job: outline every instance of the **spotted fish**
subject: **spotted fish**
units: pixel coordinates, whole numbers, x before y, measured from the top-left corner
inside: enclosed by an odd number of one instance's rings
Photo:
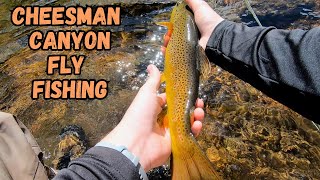
[[[191,131],[190,119],[193,113],[196,100],[198,96],[199,81],[200,59],[206,59],[204,52],[198,44],[198,32],[193,15],[186,3],[183,1],[175,6],[172,12],[170,22],[158,23],[168,27],[168,33],[172,33],[170,40],[166,49],[165,58],[165,67],[161,79],[166,83],[167,105],[167,113],[168,125],[170,129],[170,133],[172,142],[172,155],[173,157],[171,167],[172,171],[172,179],[177,180],[189,180],[208,179],[212,180],[221,178],[213,168],[210,162],[198,144]]]

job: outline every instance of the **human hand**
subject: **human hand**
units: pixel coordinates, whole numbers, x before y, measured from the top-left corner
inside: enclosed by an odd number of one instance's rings
[[[202,47],[204,50],[206,47],[206,45],[213,31],[218,24],[224,20],[221,16],[220,16],[203,0],[186,0],[187,3],[193,12],[194,14],[196,24],[200,32],[201,36],[199,43]],[[166,47],[171,36],[171,34],[166,34],[164,42],[164,47]]]
[[[122,119],[115,129],[110,132],[103,140],[116,145],[123,145],[127,147],[129,151],[140,158],[140,163],[145,170],[146,171],[163,164],[167,161],[171,153],[171,143],[170,132],[168,128],[160,126],[157,122],[157,116],[162,111],[162,107],[166,104],[166,95],[157,93],[160,83],[160,73],[157,67],[153,65],[149,65],[147,69],[149,74],[149,77],[147,81],[141,88]],[[203,110],[204,104],[202,100],[198,99],[196,103],[196,108],[194,112],[194,119],[191,119],[192,128],[191,126],[192,133],[196,136],[200,133],[202,126],[202,122],[204,118],[204,112]]]

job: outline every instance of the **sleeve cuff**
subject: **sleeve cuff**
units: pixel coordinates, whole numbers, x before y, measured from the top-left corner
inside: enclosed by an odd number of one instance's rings
[[[139,171],[140,179],[147,180],[148,180],[147,174],[146,173],[143,168],[139,162],[139,157],[138,157],[133,154],[124,146],[117,146],[112,144],[105,141],[101,142],[100,142],[95,145],[97,147],[104,147],[108,148],[113,149],[121,153],[126,157],[133,163],[135,167],[139,168]]]
[[[121,178],[125,177],[129,179],[138,179],[140,178],[139,174],[138,169],[129,159],[120,152],[114,149],[106,147],[95,146],[88,150],[82,157],[77,160],[73,161],[74,162],[70,164],[81,164],[81,162],[85,162],[86,164],[90,164],[88,168],[88,169],[92,169],[88,172],[93,171],[99,171],[99,173],[93,173],[96,174],[103,174],[106,172],[104,171],[112,172],[112,176]]]
[[[225,20],[222,21],[222,22],[218,24],[212,33],[208,41],[206,46],[207,48],[211,48],[215,49],[217,48],[224,33],[224,32],[227,28],[229,26],[233,24],[235,24],[236,23],[231,21]]]

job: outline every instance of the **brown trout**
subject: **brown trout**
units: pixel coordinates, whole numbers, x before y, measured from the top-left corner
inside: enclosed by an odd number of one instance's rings
[[[172,35],[167,46],[165,56],[165,68],[162,77],[162,81],[165,81],[166,85],[167,101],[167,116],[172,142],[172,151],[173,159],[171,167],[173,171],[171,179],[178,180],[220,179],[219,175],[212,167],[210,162],[192,134],[191,129],[190,119],[193,113],[196,100],[198,96],[199,80],[200,73],[199,70],[200,58],[206,58],[203,51],[198,44],[198,32],[193,15],[186,3],[183,1],[175,6],[171,15],[170,22],[158,23],[161,25],[167,26]]]

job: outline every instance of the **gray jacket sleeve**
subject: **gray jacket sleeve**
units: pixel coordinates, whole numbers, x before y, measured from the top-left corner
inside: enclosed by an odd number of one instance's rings
[[[134,165],[129,159],[119,152],[113,149],[108,148],[104,147],[97,147],[97,146],[90,149],[81,157],[77,159],[72,161],[67,168],[60,171],[54,179],[57,180],[65,180],[69,179],[76,180],[78,179],[93,180],[101,179],[106,180],[123,180],[140,179],[139,172],[138,168],[134,166]]]
[[[225,20],[216,27],[209,40],[206,49],[206,53],[210,60],[224,69],[234,74],[263,92],[274,99],[293,109],[302,115],[320,124],[320,112],[318,108],[320,100],[320,28],[314,28],[308,31],[300,30],[280,30],[273,27],[248,27],[244,25]]]

